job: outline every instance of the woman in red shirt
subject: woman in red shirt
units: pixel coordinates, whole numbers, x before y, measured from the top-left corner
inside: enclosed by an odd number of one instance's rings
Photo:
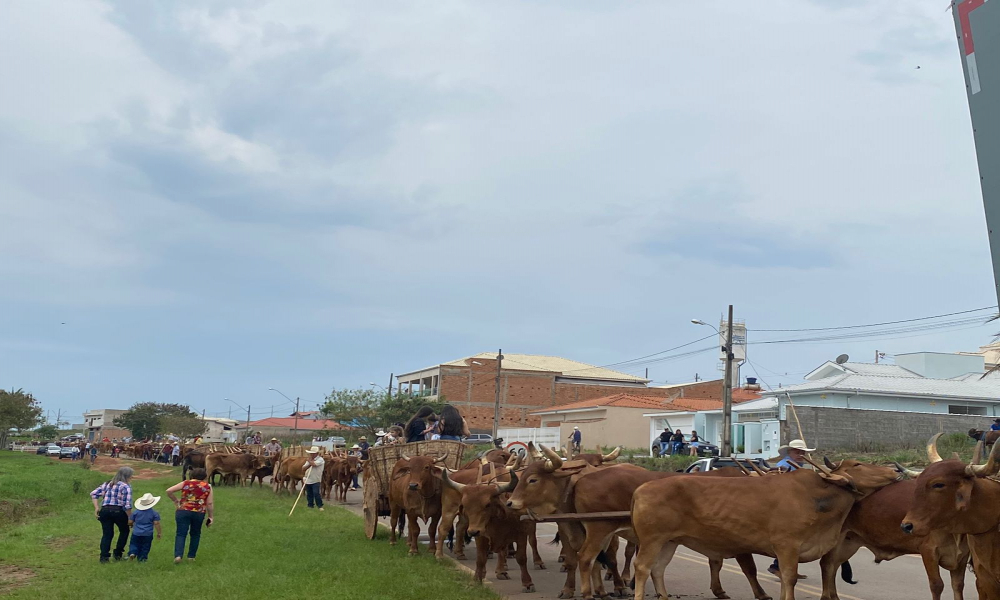
[[[191,478],[171,487],[166,490],[168,497],[174,502],[177,509],[175,516],[177,527],[174,552],[176,565],[182,561],[186,539],[189,532],[191,539],[188,551],[188,560],[194,562],[200,542],[201,529],[207,515],[207,527],[214,523],[214,496],[211,486],[205,481],[207,474],[204,468],[197,468],[190,472]],[[174,494],[178,491],[182,492],[179,500]]]

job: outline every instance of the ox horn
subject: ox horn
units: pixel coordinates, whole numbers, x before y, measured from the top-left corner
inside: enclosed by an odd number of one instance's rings
[[[528,456],[534,460],[542,459],[542,454],[535,445],[533,441],[529,441],[527,446],[528,450]]]
[[[929,460],[932,463],[940,462],[943,460],[939,453],[938,454],[937,445],[938,440],[944,433],[938,433],[932,436],[927,445],[927,452]]]
[[[440,463],[445,461],[448,457],[449,456],[450,450],[444,453],[441,457],[435,459],[434,462],[436,463]]]
[[[966,474],[977,477],[985,477],[995,475],[1000,468],[1000,443],[994,444],[985,464],[981,465],[968,465],[966,468]]]
[[[460,493],[463,491],[466,486],[466,484],[455,482],[450,478],[448,473],[448,469],[444,469],[442,472],[442,480],[445,486],[454,490]]]
[[[975,447],[971,463],[970,464],[974,465],[978,465],[982,463],[983,457],[983,449],[984,449],[982,441],[978,441]]]
[[[920,476],[921,471],[918,471],[906,468],[899,463],[895,461],[892,463],[898,472],[911,479],[915,479]]]
[[[400,455],[401,458],[407,461],[410,461],[411,459],[409,456],[404,453],[401,452]]]
[[[517,486],[518,482],[518,478],[515,472],[510,472],[511,478],[509,482],[505,484],[498,486],[496,491],[494,495],[501,495],[507,493],[512,493]]]
[[[522,455],[518,454],[514,454],[511,459],[514,462],[511,466],[508,462],[509,471],[513,471],[521,468],[523,460]]]
[[[562,466],[563,462],[562,458],[553,450],[543,445],[539,444],[542,452],[546,458],[545,471],[552,472],[558,469]]]
[[[616,460],[619,456],[621,452],[621,447],[616,445],[616,448],[610,453],[601,457],[602,462],[611,462]]]
[[[825,466],[832,471],[838,469],[840,465],[836,465],[836,466],[831,462],[827,456],[824,456],[823,459]]]
[[[833,475],[832,471],[826,467],[819,464],[815,462],[810,458],[807,455],[803,457],[806,462],[814,467],[823,474],[829,476]]]

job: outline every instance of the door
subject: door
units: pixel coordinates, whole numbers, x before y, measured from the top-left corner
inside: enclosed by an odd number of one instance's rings
[[[760,422],[761,428],[761,451],[762,457],[767,458],[777,456],[780,445],[780,422],[777,420],[763,420]]]

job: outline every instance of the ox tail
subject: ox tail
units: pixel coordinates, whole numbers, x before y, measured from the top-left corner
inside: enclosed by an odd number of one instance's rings
[[[611,570],[611,565],[609,561],[608,556],[604,550],[599,552],[596,558],[597,562],[601,564],[604,569]]]
[[[843,581],[849,584],[854,585],[858,583],[858,581],[853,579],[853,570],[848,560],[841,564],[841,577]]]
[[[560,543],[561,542],[559,533],[558,530],[551,542],[548,543],[551,545],[555,545]]]

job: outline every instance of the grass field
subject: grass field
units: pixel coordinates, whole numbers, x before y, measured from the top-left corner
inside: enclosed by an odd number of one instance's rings
[[[0,595],[10,599],[115,597],[139,600],[175,596],[242,598],[320,597],[325,598],[498,599],[488,588],[475,584],[469,575],[434,560],[427,552],[416,558],[407,557],[405,544],[390,548],[385,535],[373,542],[364,538],[362,519],[331,504],[324,513],[304,510],[304,500],[291,518],[286,517],[292,502],[287,495],[278,498],[267,488],[219,488],[216,492],[216,523],[203,533],[197,563],[173,564],[172,548],[174,531],[172,506],[162,491],[180,479],[174,472],[162,477],[148,469],[142,474],[149,479],[132,480],[135,497],[147,492],[164,497],[156,507],[163,517],[163,539],[154,540],[149,562],[98,564],[100,529],[87,494],[111,475],[82,467],[82,463],[59,462],[45,457],[1,452],[0,463]]]

